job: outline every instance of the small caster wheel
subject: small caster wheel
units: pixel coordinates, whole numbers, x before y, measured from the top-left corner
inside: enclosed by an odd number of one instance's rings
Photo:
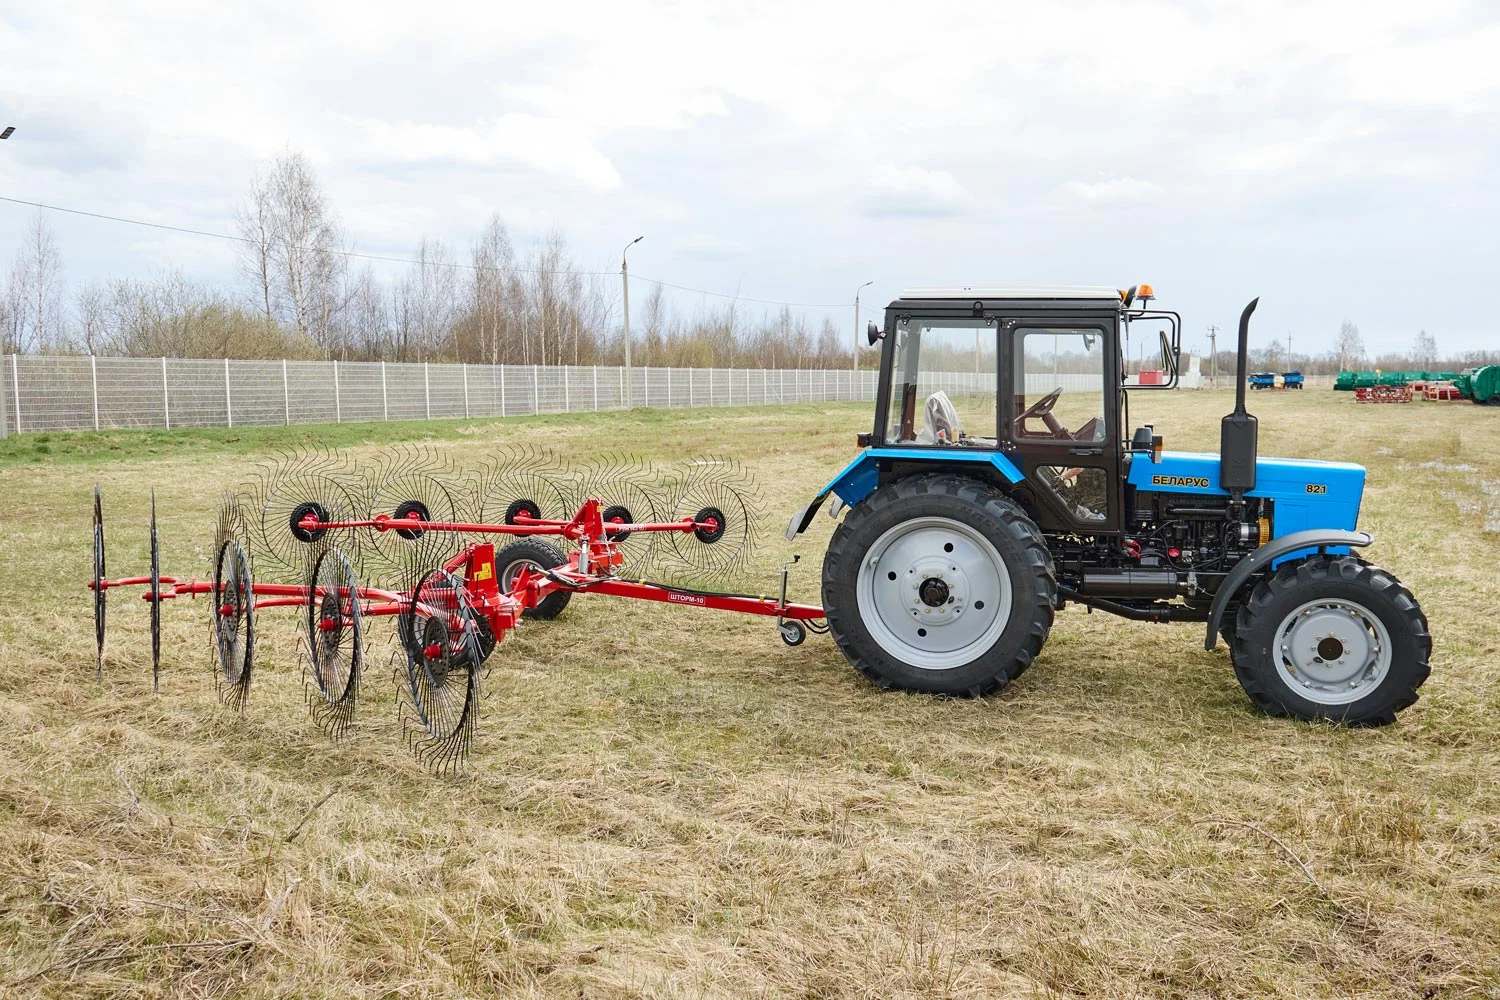
[[[795,620],[789,620],[779,623],[778,627],[781,639],[788,647],[794,647],[804,643],[807,634],[805,627],[799,622]]]

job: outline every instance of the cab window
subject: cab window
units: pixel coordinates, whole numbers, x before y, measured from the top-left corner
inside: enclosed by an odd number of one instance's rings
[[[897,321],[893,332],[895,353],[885,434],[885,443],[945,447],[996,448],[996,378],[998,335],[994,321],[976,319],[954,320],[908,317]]]
[[[1104,377],[1104,337],[1099,329],[1021,327],[1014,331],[1012,389],[1014,396],[1012,435],[1017,441],[1102,443],[1106,439]]]

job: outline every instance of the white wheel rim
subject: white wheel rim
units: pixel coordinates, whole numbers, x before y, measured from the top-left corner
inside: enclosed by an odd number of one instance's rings
[[[864,555],[857,576],[857,604],[862,622],[881,649],[907,665],[930,670],[950,670],[974,661],[993,646],[1006,627],[1011,613],[1012,593],[1009,572],[993,543],[977,530],[962,522],[942,517],[921,517],[899,524],[882,534]]]
[[[545,575],[548,569],[532,559],[526,558],[519,558],[507,564],[502,571],[501,575],[500,584],[502,591],[509,593],[513,587],[515,581],[523,568],[528,570],[534,575]]]
[[[1327,598],[1304,603],[1285,617],[1277,631],[1274,657],[1280,678],[1294,694],[1323,705],[1345,705],[1355,702],[1376,691],[1389,672],[1392,656],[1389,632],[1376,615],[1357,603],[1343,599]]]

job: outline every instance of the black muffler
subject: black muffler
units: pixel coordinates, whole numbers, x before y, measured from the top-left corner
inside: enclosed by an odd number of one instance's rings
[[[1246,306],[1239,320],[1235,410],[1222,419],[1221,430],[1220,487],[1229,492],[1236,505],[1243,503],[1243,494],[1256,487],[1256,468],[1258,448],[1258,425],[1256,417],[1246,412],[1246,389],[1248,358],[1248,331],[1249,321],[1258,304],[1258,296]]]

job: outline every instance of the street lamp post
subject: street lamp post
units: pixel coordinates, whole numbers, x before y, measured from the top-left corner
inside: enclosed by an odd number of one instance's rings
[[[633,409],[633,376],[632,372],[630,318],[628,291],[628,263],[627,256],[629,248],[642,240],[644,236],[639,236],[627,244],[622,252],[622,268],[624,331],[624,356],[626,387],[626,409]]]
[[[858,354],[860,347],[859,311],[860,293],[863,288],[873,284],[873,280],[864,283],[857,288],[854,303],[854,337],[852,370],[856,375],[858,371]]]

